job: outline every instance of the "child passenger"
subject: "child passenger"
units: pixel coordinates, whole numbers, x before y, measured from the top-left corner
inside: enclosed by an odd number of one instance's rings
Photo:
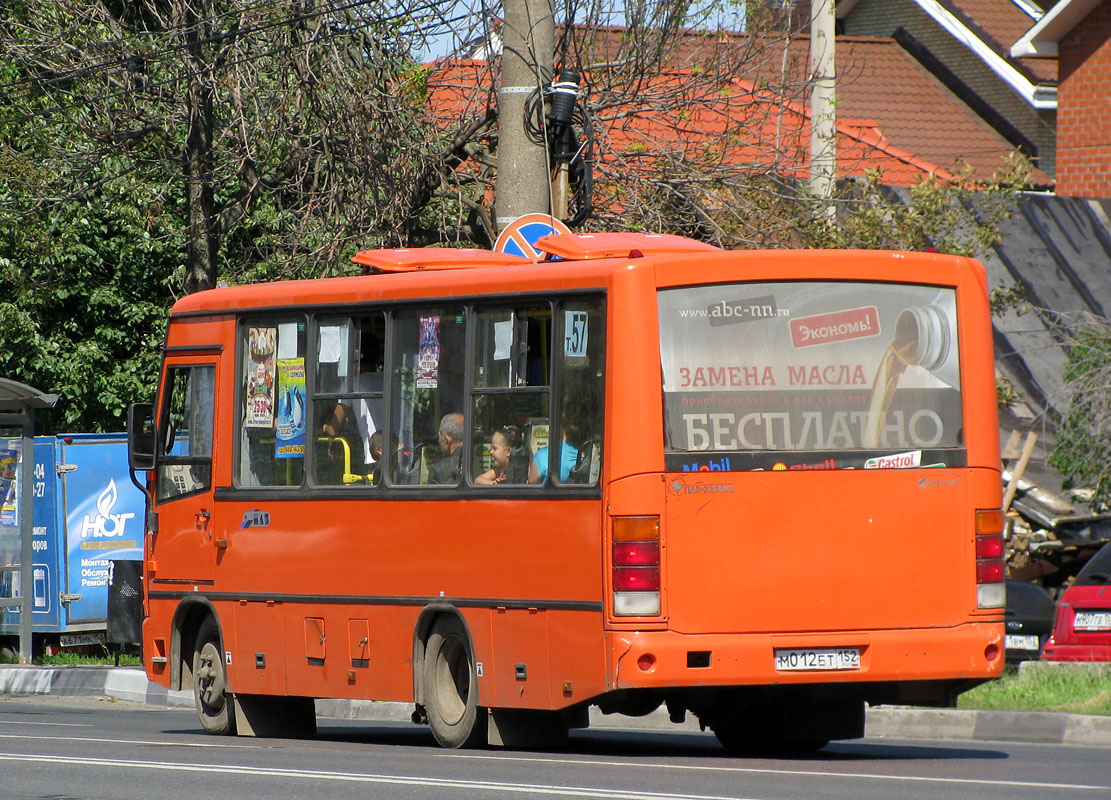
[[[494,432],[490,440],[491,454],[494,463],[492,468],[476,477],[475,482],[480,485],[496,485],[520,483],[538,483],[540,478],[537,468],[529,454],[517,451],[519,432],[510,425],[502,430]]]

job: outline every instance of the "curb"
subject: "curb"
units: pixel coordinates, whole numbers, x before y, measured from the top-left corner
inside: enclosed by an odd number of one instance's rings
[[[1004,712],[892,707],[869,707],[866,716],[866,736],[880,738],[918,738],[940,740],[969,740],[1076,745],[1094,747],[1111,747],[1111,717],[1043,712]],[[0,665],[0,695],[41,695],[106,697],[160,707],[194,708],[192,691],[171,691],[149,681],[140,667],[45,667]],[[350,700],[316,700],[318,716],[338,719],[389,722],[409,722],[413,708],[409,703]],[[591,728],[633,730],[700,731],[698,721],[689,716],[683,723],[673,723],[665,710],[659,709],[643,717],[603,714],[593,706],[590,710]]]

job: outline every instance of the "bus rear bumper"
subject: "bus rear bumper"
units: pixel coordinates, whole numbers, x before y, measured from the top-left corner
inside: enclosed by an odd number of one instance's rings
[[[611,684],[615,689],[647,689],[835,683],[967,682],[969,686],[1001,675],[1004,667],[1004,634],[1002,621],[976,621],[948,628],[892,630],[812,634],[683,634],[670,631],[610,632],[612,673]]]

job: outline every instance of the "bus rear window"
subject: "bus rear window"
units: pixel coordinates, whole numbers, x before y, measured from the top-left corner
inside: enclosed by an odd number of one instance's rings
[[[714,471],[964,466],[955,289],[921,285],[848,282],[764,282],[665,289],[658,293],[665,427],[666,468],[672,471]]]

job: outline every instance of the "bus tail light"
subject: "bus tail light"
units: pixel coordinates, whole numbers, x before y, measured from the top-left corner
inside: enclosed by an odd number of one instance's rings
[[[1005,574],[1004,515],[1001,509],[976,510],[976,562],[977,604],[978,608],[1004,608],[1006,603]]]
[[[659,518],[655,516],[637,516],[633,517],[614,517],[613,522],[612,578],[613,594],[613,608],[615,616],[658,616],[661,610],[660,591],[660,575]]]

